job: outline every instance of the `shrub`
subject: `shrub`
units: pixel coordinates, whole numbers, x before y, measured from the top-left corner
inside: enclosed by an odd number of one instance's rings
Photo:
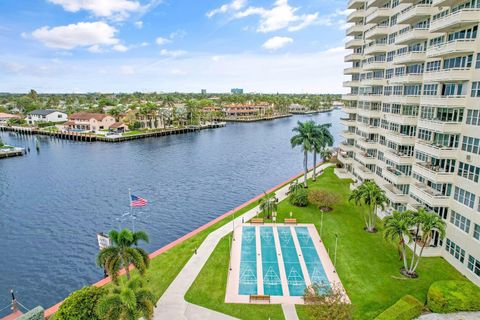
[[[423,308],[423,304],[418,300],[414,297],[410,295],[406,295],[399,300],[393,305],[387,309],[374,319],[377,320],[409,320],[414,319],[420,316]]]
[[[308,204],[308,194],[307,190],[306,190],[302,188],[302,189],[297,190],[289,195],[289,202],[293,205],[299,207],[306,207]]]
[[[338,202],[338,196],[334,193],[330,191],[324,190],[311,190],[308,195],[308,201],[313,204],[317,206],[320,209],[324,211],[331,211],[334,204]]]
[[[0,148],[4,146],[4,143],[2,139],[0,137]]]
[[[130,131],[131,130],[136,130],[140,129],[141,125],[142,124],[138,121],[136,121],[128,125]]]
[[[303,296],[307,312],[309,319],[316,320],[329,320],[333,319],[338,320],[348,320],[352,319],[353,306],[344,299],[344,292],[340,288],[335,286],[331,287],[318,284],[314,284],[305,289],[305,292]]]
[[[107,289],[90,286],[86,286],[81,289],[76,291],[69,295],[61,305],[55,316],[55,320],[69,320],[73,319],[80,320],[95,320],[99,319],[94,311],[99,300],[108,293]]]
[[[438,281],[433,283],[430,287],[427,296],[427,304],[430,310],[437,313],[448,313],[462,311],[480,311],[480,288],[468,281],[456,281],[452,280],[450,281]]]

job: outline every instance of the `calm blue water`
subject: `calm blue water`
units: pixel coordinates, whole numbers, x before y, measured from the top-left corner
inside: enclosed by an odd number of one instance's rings
[[[306,286],[303,273],[301,267],[291,231],[289,227],[277,227],[279,237],[281,250],[285,268],[290,296],[303,296]]]
[[[292,150],[289,144],[292,129],[299,120],[313,119],[321,123],[331,122],[338,142],[342,126],[338,123],[342,112],[338,110],[331,113],[307,116],[299,116],[267,122],[231,124],[224,128],[183,135],[147,139],[117,144],[75,142],[39,136],[41,150],[37,155],[33,137],[0,132],[0,136],[5,142],[22,147],[29,145],[32,151],[28,156],[0,160],[0,309],[9,302],[9,289],[14,288],[20,301],[29,308],[39,304],[48,307],[63,299],[72,291],[101,279],[103,271],[94,264],[97,251],[96,233],[116,228],[120,225],[131,227],[131,219],[116,220],[128,210],[128,189],[132,187],[132,193],[150,200],[148,206],[137,210],[136,228],[146,230],[152,240],[145,248],[152,251],[172,241],[273,186],[302,171],[302,155],[300,150]]]
[[[306,265],[310,278],[311,282],[326,287],[330,287],[330,285],[317,251],[314,245],[311,237],[307,227],[295,227],[296,234],[301,248],[303,258],[305,261]]]
[[[242,240],[241,249],[240,268],[239,291],[239,295],[254,295],[258,293],[257,271],[256,248],[256,228],[252,226],[242,227]]]
[[[283,294],[282,285],[281,281],[277,255],[272,227],[260,227],[261,246],[262,260],[262,268],[263,278],[264,294],[274,296],[282,296]]]

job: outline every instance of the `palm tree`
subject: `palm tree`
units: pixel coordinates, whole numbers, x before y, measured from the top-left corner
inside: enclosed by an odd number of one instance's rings
[[[400,260],[403,260],[404,265],[404,269],[407,270],[408,266],[407,260],[406,249],[405,237],[407,237],[409,243],[413,237],[410,233],[410,229],[412,221],[409,216],[408,212],[401,213],[395,210],[391,216],[387,216],[384,220],[384,238],[387,240],[397,242],[397,248],[399,255]]]
[[[122,285],[114,288],[110,294],[102,298],[98,303],[96,309],[96,313],[100,319],[107,320],[136,320],[142,317],[145,319],[149,320],[153,319],[153,315],[156,298],[152,292],[147,289],[143,288],[143,284],[140,279],[133,279]]]
[[[367,215],[364,217],[366,226],[366,231],[371,232],[375,232],[376,222],[376,213],[378,208],[385,209],[385,205],[388,200],[385,193],[382,189],[378,187],[376,183],[372,181],[365,181],[357,188],[353,190],[349,197],[349,201],[354,201],[358,205],[364,204],[368,206]]]
[[[129,268],[130,264],[134,265],[141,275],[145,274],[146,270],[149,265],[149,258],[147,252],[141,248],[137,247],[139,241],[149,242],[148,236],[144,231],[133,232],[126,228],[119,232],[115,230],[110,231],[109,236],[112,246],[102,249],[97,256],[97,264],[105,269],[115,282],[117,282],[119,270],[125,267],[127,279],[130,279],[130,273]]]
[[[329,129],[331,126],[331,124],[322,124],[316,126],[315,135],[313,146],[313,173],[312,180],[315,181],[316,179],[316,163],[317,153],[323,152],[327,146],[331,147],[333,145],[334,139]]]
[[[314,146],[314,143],[316,135],[316,130],[317,126],[314,121],[310,121],[302,122],[298,121],[298,126],[291,131],[298,133],[293,136],[290,141],[292,148],[299,146],[301,147],[304,154],[304,188],[308,187],[307,183],[308,165],[308,153],[312,151]]]
[[[270,219],[270,217],[271,213],[277,210],[278,200],[275,195],[276,194],[270,194],[270,195],[265,192],[263,198],[259,200],[260,210],[267,214],[266,219]]]
[[[421,248],[419,253],[417,256],[416,254],[415,248],[413,253],[411,262],[410,267],[406,273],[411,276],[415,276],[417,274],[415,272],[417,268],[422,257],[423,252],[425,247],[430,246],[431,240],[432,242],[434,232],[438,232],[439,236],[439,240],[445,238],[446,232],[446,223],[436,214],[432,212],[428,212],[421,208],[418,213],[418,220],[420,227],[421,234],[420,238]],[[415,247],[417,242],[415,241]]]

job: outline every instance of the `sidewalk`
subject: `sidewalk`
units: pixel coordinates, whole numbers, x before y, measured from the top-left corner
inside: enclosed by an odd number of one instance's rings
[[[222,238],[232,231],[234,225],[239,226],[242,222],[242,218],[246,222],[256,215],[259,209],[257,205],[256,207],[241,215],[235,218],[234,222],[230,222],[209,234],[205,240],[197,250],[197,254],[193,255],[159,300],[154,311],[154,319],[177,320],[183,319],[187,320],[206,319],[221,320],[236,319],[230,316],[186,302],[184,296],[195,280],[217,245]],[[286,199],[289,185],[288,184],[276,191],[277,198],[281,201]],[[317,168],[317,173],[333,164],[327,163]],[[287,319],[295,319],[292,314],[292,309],[288,308],[289,310]],[[310,171],[308,177],[311,177],[312,173]],[[303,175],[299,180],[303,182]]]

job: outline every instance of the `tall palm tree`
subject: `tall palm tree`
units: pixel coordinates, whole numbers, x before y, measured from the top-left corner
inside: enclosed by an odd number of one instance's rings
[[[275,195],[276,194],[270,194],[270,195],[265,192],[263,198],[259,200],[260,210],[264,212],[267,216],[265,217],[270,220],[270,215],[275,211],[277,210],[278,200]]]
[[[413,252],[410,267],[407,272],[410,275],[414,275],[417,268],[422,257],[423,252],[425,247],[430,246],[431,240],[432,242],[434,232],[438,232],[440,240],[441,239],[445,238],[446,232],[446,225],[445,221],[436,214],[432,212],[421,211],[423,212],[419,212],[419,220],[421,234],[420,238],[421,248],[419,253],[417,256],[415,251]],[[417,243],[417,241],[414,242]]]
[[[364,204],[368,206],[367,215],[364,217],[366,226],[366,231],[371,232],[375,232],[377,211],[380,207],[383,211],[385,209],[385,205],[388,200],[385,193],[382,189],[378,187],[376,183],[372,181],[365,181],[358,187],[352,191],[349,197],[349,201],[354,201],[358,205]]]
[[[122,285],[114,288],[111,293],[101,299],[98,303],[96,309],[96,313],[99,318],[103,320],[136,320],[142,317],[145,319],[149,320],[153,319],[153,315],[156,298],[154,294],[147,289],[143,288],[143,283],[138,279],[133,279]]]
[[[331,124],[321,124],[316,126],[315,135],[314,139],[313,148],[313,173],[312,180],[316,182],[316,177],[317,153],[321,153],[327,146],[331,147],[333,145],[334,139],[329,129],[331,126]]]
[[[312,151],[314,146],[317,128],[317,127],[314,121],[310,121],[302,122],[298,121],[297,126],[292,131],[297,133],[290,140],[292,148],[299,146],[301,147],[304,154],[304,187],[307,188],[308,160],[308,153]]]
[[[127,277],[127,279],[130,279],[130,273],[129,268],[130,264],[134,265],[141,275],[145,274],[146,270],[149,265],[149,258],[147,252],[141,248],[137,247],[139,241],[149,242],[148,235],[142,231],[133,232],[126,228],[119,232],[115,230],[110,231],[109,236],[112,246],[102,249],[97,256],[97,264],[105,269],[116,283],[118,280],[118,274],[121,268],[125,268]]]
[[[407,238],[409,243],[412,239],[412,235],[410,233],[410,229],[412,221],[410,218],[408,213],[401,213],[395,210],[392,215],[388,216],[384,219],[384,238],[387,240],[397,242],[397,248],[399,255],[400,260],[403,260],[405,270],[408,270],[408,265],[406,251],[406,245],[405,238]]]

